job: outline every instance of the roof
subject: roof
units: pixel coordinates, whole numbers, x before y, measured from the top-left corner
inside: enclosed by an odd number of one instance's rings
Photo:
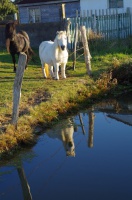
[[[51,0],[22,0],[16,4],[24,4],[37,3],[44,2],[53,1]],[[56,1],[58,0],[54,0]]]
[[[132,126],[132,115],[127,115],[123,114],[125,115],[119,114],[111,114],[107,116],[110,117],[119,121],[123,122],[124,123]]]
[[[17,3],[17,5],[24,4],[30,4],[39,3],[43,3],[44,1],[44,3],[48,2],[46,3],[50,2],[54,3],[59,2],[63,2],[61,3],[68,2],[72,2],[72,1],[66,0],[60,0],[62,1],[56,0],[21,0],[21,1]],[[78,1],[76,0],[72,0],[74,1]]]

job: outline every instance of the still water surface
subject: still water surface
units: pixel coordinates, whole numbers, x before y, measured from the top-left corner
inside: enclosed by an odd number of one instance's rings
[[[100,111],[95,109],[96,110],[87,110],[76,115],[61,122],[51,130],[47,130],[44,134],[40,136],[36,145],[31,149],[24,150],[11,161],[7,161],[3,164],[0,164],[0,200],[45,200],[43,199],[50,200],[54,199],[61,200],[108,200],[132,200],[132,119],[132,111],[126,114],[116,115],[113,110],[109,113],[104,111]]]

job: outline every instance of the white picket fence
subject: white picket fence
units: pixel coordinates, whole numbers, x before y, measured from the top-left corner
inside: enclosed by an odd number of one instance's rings
[[[131,35],[132,35],[132,14],[129,9],[123,12],[119,12],[118,10],[114,10],[106,9],[107,10],[90,11],[86,11],[79,14],[77,13],[76,17],[74,18],[70,18],[71,23],[70,27],[71,43],[74,43],[74,37],[76,28],[76,24],[78,24],[78,27],[80,31],[80,26],[84,25],[86,27],[88,36],[91,31],[94,33],[98,35],[104,40],[118,39],[122,38],[126,38]]]

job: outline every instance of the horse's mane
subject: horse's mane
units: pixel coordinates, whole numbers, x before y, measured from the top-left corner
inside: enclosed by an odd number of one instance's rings
[[[12,55],[14,66],[14,71],[16,70],[15,65],[16,60],[15,59],[15,54],[19,54],[21,52],[25,52],[27,55],[27,63],[28,63],[30,59],[31,61],[32,56],[35,55],[35,54],[30,45],[30,40],[28,35],[25,31],[21,31],[17,33],[16,32],[16,22],[10,22],[6,24],[5,28],[5,32],[6,46],[8,52]]]
[[[54,42],[57,46],[57,41],[60,37],[61,35],[66,34],[66,31],[57,31],[56,34],[56,36],[54,40]]]
[[[61,35],[66,34],[66,31],[58,31],[56,32],[56,36],[54,40],[54,41],[58,39]]]
[[[14,22],[10,22],[6,24],[5,31],[5,39],[9,39],[12,40],[15,36],[17,34],[16,31],[16,23]],[[29,37],[27,33],[24,31],[19,31],[18,33],[22,35],[29,41]]]

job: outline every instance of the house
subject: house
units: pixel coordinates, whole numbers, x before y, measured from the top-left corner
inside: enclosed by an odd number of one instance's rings
[[[22,0],[17,3],[17,4],[19,12],[19,21],[21,24],[32,23],[36,23],[55,22],[59,22],[61,19],[67,17],[65,18],[75,17],[76,15],[76,10],[80,10],[80,1],[78,0],[37,0]]]
[[[98,12],[103,13],[110,12],[114,10],[118,11],[118,13],[126,13],[126,12],[128,8],[132,10],[132,1],[128,0],[77,0],[29,0],[20,0],[17,4],[19,12],[19,21],[21,24],[34,23],[43,22],[41,23],[50,22],[58,22],[63,18],[72,18],[76,16],[76,9],[80,15],[80,12],[83,13],[86,11],[92,11],[93,15],[96,11],[96,15],[100,14]]]
[[[104,13],[108,11],[116,10],[119,12],[117,13],[122,13],[126,12],[127,8],[131,8],[132,10],[132,1],[128,0],[78,0],[20,0],[17,4],[19,12],[19,22],[23,24],[26,23],[34,23],[43,22],[41,23],[50,22],[57,22],[61,20],[61,18],[65,17],[67,18],[71,18],[76,16],[76,10],[77,10],[82,13],[86,11],[91,11],[92,9],[92,13],[93,15],[96,10],[96,15],[103,11]]]
[[[50,34],[52,31],[54,36],[56,30],[60,30],[60,20],[66,18],[70,18],[71,26],[70,24],[71,43],[71,47],[74,42],[74,37],[76,22],[78,22],[78,27],[83,25],[87,28],[88,35],[91,30],[101,36],[105,40],[125,38],[132,35],[132,0],[20,0],[17,4],[19,12],[19,24],[33,24],[33,30],[30,35],[31,35],[36,31],[34,23],[39,26],[40,31],[39,35],[45,34],[41,30],[44,25],[44,30],[50,30]],[[49,37],[49,31],[45,37],[39,37],[46,39]],[[46,29],[46,23],[49,24],[48,29]],[[53,32],[53,25],[56,28]],[[78,10],[78,17],[76,16],[77,12]],[[50,23],[48,22],[52,22],[52,26]],[[54,23],[58,23],[58,26]],[[43,23],[40,25],[38,24]],[[63,22],[62,25],[63,28]]]
[[[105,9],[111,10],[115,9],[119,11],[117,12],[126,12],[127,7],[128,8],[132,8],[132,1],[130,0],[98,0],[100,1],[96,0],[80,0],[80,10],[82,11],[91,10],[95,11],[94,10],[100,11],[98,10],[107,10]]]

